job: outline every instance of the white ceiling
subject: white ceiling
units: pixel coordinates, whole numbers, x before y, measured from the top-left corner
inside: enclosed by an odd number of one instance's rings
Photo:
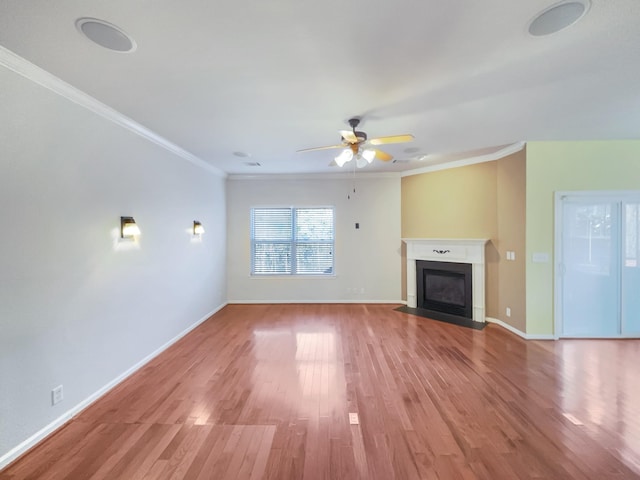
[[[339,130],[348,129],[347,118],[362,115],[361,128],[371,137],[412,133],[416,141],[382,148],[401,160],[432,153],[425,161],[387,163],[376,161],[366,171],[398,171],[421,168],[449,159],[444,155],[524,141],[639,138],[640,119],[640,2],[636,0],[592,0],[588,13],[579,22],[553,36],[533,37],[527,33],[528,22],[555,0],[508,1],[504,0],[400,0],[302,1],[110,0],[0,0],[0,44],[215,166],[231,174],[336,172],[338,168],[327,166],[338,151],[329,150],[298,154],[297,149],[340,143]],[[74,26],[79,17],[96,17],[119,26],[137,41],[137,51],[127,54],[110,51],[88,41]],[[251,158],[236,158],[234,151],[250,152]],[[245,161],[259,162],[261,167],[244,166]]]

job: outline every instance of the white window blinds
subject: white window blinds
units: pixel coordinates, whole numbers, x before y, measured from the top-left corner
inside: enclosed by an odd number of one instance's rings
[[[333,275],[334,263],[334,209],[329,207],[315,208],[304,208],[288,207],[286,208],[252,208],[251,213],[251,246],[252,252],[251,275]]]

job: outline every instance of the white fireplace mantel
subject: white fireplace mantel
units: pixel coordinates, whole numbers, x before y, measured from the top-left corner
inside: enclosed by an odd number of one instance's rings
[[[479,322],[485,322],[485,246],[488,241],[487,239],[431,239],[405,238],[401,240],[406,244],[407,269],[407,306],[411,308],[417,308],[416,260],[437,261],[461,263],[472,264],[472,292],[473,320]]]

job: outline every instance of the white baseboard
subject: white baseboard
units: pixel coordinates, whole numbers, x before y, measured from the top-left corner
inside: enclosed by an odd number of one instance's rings
[[[552,334],[527,334],[526,337],[527,340],[559,340],[557,339],[559,338]]]
[[[360,299],[321,300],[276,300],[271,299],[267,300],[229,300],[227,304],[304,304],[395,304],[406,304],[406,301],[402,300],[382,300]]]
[[[124,380],[183,337],[227,305],[226,302],[212,311],[184,330],[160,347],[85,399],[67,411],[50,423],[0,457],[0,471],[63,425],[76,415],[86,408]]]
[[[528,334],[506,323],[501,320],[490,317],[485,317],[486,322],[496,324],[517,335],[524,339],[529,340],[554,340],[558,339],[553,335],[535,334]]]
[[[522,338],[527,339],[526,333],[525,333],[518,329],[498,319],[490,317],[485,317],[486,322],[496,324],[500,326]]]

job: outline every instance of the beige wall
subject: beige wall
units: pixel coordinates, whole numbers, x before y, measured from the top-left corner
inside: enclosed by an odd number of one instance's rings
[[[498,318],[508,324],[521,331],[526,333],[526,308],[525,277],[526,253],[525,249],[526,229],[526,154],[523,150],[517,153],[497,161],[497,201],[498,239],[494,241],[500,256],[498,267]],[[515,251],[515,261],[506,260],[506,251]],[[506,316],[506,307],[511,308],[511,318]]]
[[[402,178],[402,236],[408,238],[497,238],[497,214],[496,210],[497,194],[496,162],[487,162],[478,164],[406,177]]]
[[[497,162],[493,161],[463,167],[404,177],[402,181],[401,208],[402,238],[481,238],[490,239],[486,252],[487,283],[486,290],[486,314],[490,317],[496,317],[498,313],[498,252],[494,243],[498,237],[497,204]],[[403,295],[406,300],[406,285],[403,285]]]
[[[227,183],[227,232],[228,257],[227,272],[227,299],[230,303],[281,302],[380,302],[397,303],[401,298],[401,266],[399,250],[400,222],[400,177],[308,179],[296,178],[290,179],[258,176],[254,179],[228,178]],[[327,277],[307,277],[273,276],[268,278],[250,275],[251,252],[250,243],[250,211],[253,206],[301,205],[306,206],[335,206],[335,275]],[[359,228],[354,228],[357,221]]]

